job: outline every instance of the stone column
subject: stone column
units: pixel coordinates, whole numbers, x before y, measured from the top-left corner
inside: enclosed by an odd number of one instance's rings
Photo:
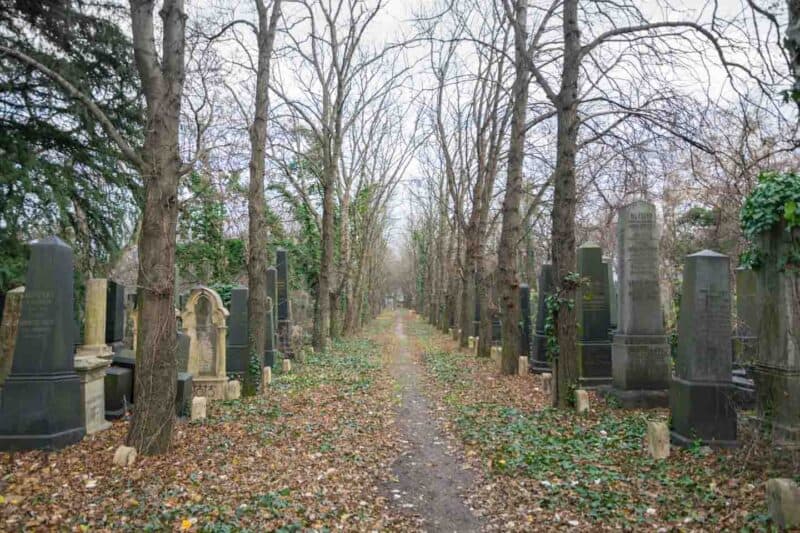
[[[276,358],[276,340],[274,323],[274,319],[272,299],[268,296],[267,300],[266,323],[266,335],[264,365],[271,368],[274,367]]]
[[[529,358],[531,349],[531,333],[530,296],[530,288],[528,284],[520,284],[520,301],[521,323],[519,356]],[[527,374],[527,369],[524,370]]]
[[[110,358],[113,352],[106,342],[107,285],[107,280],[102,278],[93,278],[86,281],[86,293],[84,323],[84,344],[77,349],[77,357],[93,357]]]
[[[640,200],[623,207],[619,213],[618,228],[619,324],[612,345],[612,363],[613,387],[610,392],[624,407],[651,407],[668,405],[670,372],[670,352],[662,316],[658,263],[659,253],[659,232],[654,204]]]
[[[551,264],[543,264],[539,275],[538,286],[537,309],[533,347],[533,352],[530,362],[530,366],[534,373],[547,373],[551,372],[551,364],[547,356],[546,349],[546,338],[544,330],[546,311],[546,297],[553,291],[553,273]]]
[[[767,427],[771,428],[773,444],[789,448],[800,448],[800,273],[791,268],[781,268],[781,261],[792,252],[800,241],[800,230],[795,229],[793,235],[786,231],[785,224],[779,224],[769,232],[761,236],[758,243],[763,255],[762,265],[757,271],[757,305],[759,318],[757,359],[754,368],[757,413]]]
[[[675,373],[670,385],[671,433],[673,442],[687,447],[697,440],[707,445],[729,447],[736,445],[737,424],[733,385],[731,380],[732,360],[730,337],[731,327],[731,301],[728,256],[705,250],[688,256],[685,261],[678,333],[678,346]]]
[[[608,267],[602,261],[602,248],[594,243],[586,243],[577,250],[578,273],[588,280],[588,284],[580,287],[576,296],[577,317],[579,326],[578,337],[578,368],[581,387],[607,385],[611,383],[611,344],[609,339],[610,319],[610,312],[608,286]]]
[[[11,370],[3,386],[0,408],[0,450],[59,449],[82,439],[86,431],[81,419],[81,385],[74,369],[73,342],[74,329],[73,282],[73,256],[70,247],[55,236],[31,242],[25,290],[17,333]]]

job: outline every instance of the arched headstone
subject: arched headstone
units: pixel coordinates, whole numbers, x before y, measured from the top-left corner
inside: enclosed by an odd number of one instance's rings
[[[181,315],[184,333],[189,336],[190,342],[188,364],[188,370],[193,376],[193,392],[195,396],[202,396],[213,399],[224,399],[226,376],[226,338],[227,328],[226,321],[228,314],[218,293],[207,287],[200,286],[192,290]]]

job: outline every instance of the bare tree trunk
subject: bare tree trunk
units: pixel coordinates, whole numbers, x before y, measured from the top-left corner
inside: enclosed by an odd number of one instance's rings
[[[561,289],[561,297],[574,300],[576,294],[572,285],[564,281],[568,273],[576,271],[575,228],[576,204],[576,188],[575,167],[578,127],[577,104],[578,78],[580,66],[580,39],[577,14],[579,0],[565,0],[563,21],[564,45],[564,58],[561,88],[557,101],[557,159],[555,173],[552,219],[552,230],[553,269],[555,282]],[[558,311],[557,324],[557,335],[559,353],[554,365],[556,375],[554,380],[553,395],[554,404],[560,407],[569,406],[571,391],[578,380],[576,310],[563,305]]]
[[[320,265],[319,279],[312,340],[315,351],[327,351],[329,342],[331,306],[330,292],[331,284],[331,273],[334,251],[334,181],[329,175],[325,180],[323,188],[322,241],[322,255]]]
[[[245,373],[243,391],[244,396],[254,395],[257,391],[260,381],[260,368],[263,364],[263,357],[266,341],[266,322],[267,292],[266,281],[268,232],[265,215],[266,202],[264,188],[267,129],[269,109],[269,83],[271,58],[277,23],[280,16],[280,0],[275,0],[269,17],[263,0],[256,0],[259,21],[258,40],[258,62],[254,119],[250,129],[251,156],[249,166],[249,180],[248,203],[249,224],[248,233],[249,240],[248,261],[248,320],[249,338],[248,352],[251,359],[255,357],[260,361],[258,374],[254,374],[249,367]]]
[[[498,283],[501,300],[502,326],[502,359],[501,372],[508,375],[517,373],[519,350],[520,313],[518,292],[519,286],[516,269],[516,252],[519,241],[521,219],[519,211],[522,193],[522,166],[524,154],[525,128],[528,94],[528,72],[526,66],[527,20],[527,0],[515,0],[512,24],[514,28],[515,62],[515,78],[512,90],[513,101],[506,187],[502,210],[502,225],[500,241],[498,249]]]
[[[174,288],[178,185],[181,168],[179,149],[179,120],[184,78],[185,17],[182,0],[165,0],[160,13],[163,24],[163,59],[159,66],[154,38],[153,1],[131,0],[132,31],[136,63],[144,89],[147,107],[147,123],[141,170],[146,189],[139,251],[138,286],[139,322],[136,361],[137,384],[134,402],[136,406],[126,442],[145,455],[164,453],[169,449],[175,415],[174,407],[177,373],[175,353],[176,347],[176,324],[174,306]]]

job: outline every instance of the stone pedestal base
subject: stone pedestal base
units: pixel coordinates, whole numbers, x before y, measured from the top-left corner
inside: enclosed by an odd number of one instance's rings
[[[105,344],[98,345],[82,345],[77,347],[76,352],[76,358],[93,358],[110,359],[114,353],[111,347]]]
[[[10,375],[4,383],[0,399],[0,451],[21,451],[35,449],[57,450],[79,441],[85,436],[85,429],[81,420],[81,386],[77,375],[72,371],[42,375]]]
[[[756,365],[753,370],[756,390],[757,415],[764,425],[771,429],[773,443],[778,446],[794,449],[800,449],[800,370],[793,370],[769,367],[765,365]]]
[[[612,380],[611,355],[611,343],[607,341],[591,342],[586,342],[582,341],[578,343],[578,360],[579,384],[585,388],[611,384]]]
[[[133,386],[133,374],[131,369],[115,366],[111,366],[105,370],[104,384],[105,414],[106,419],[118,419],[125,415],[126,409],[130,409],[133,404],[132,400]]]
[[[228,380],[226,376],[221,377],[194,377],[193,382],[193,393],[194,397],[204,397],[210,400],[224,400],[226,384]]]
[[[673,378],[670,389],[671,433],[672,441],[682,446],[689,446],[693,443],[699,441],[704,445],[716,447],[735,447],[737,443],[737,424],[735,400],[735,389],[731,383],[697,382]]]
[[[669,400],[670,352],[665,335],[625,335],[617,333],[612,344],[612,389],[608,392],[609,396],[614,397],[626,408],[636,408],[667,407]]]
[[[74,367],[80,381],[80,391],[83,420],[87,434],[92,434],[101,431],[110,427],[110,423],[105,420],[105,373],[111,361],[105,359],[90,357],[76,357]]]
[[[552,367],[546,356],[546,337],[540,333],[535,333],[533,339],[533,355],[530,359],[529,363],[531,371],[538,374],[549,373],[552,371]]]

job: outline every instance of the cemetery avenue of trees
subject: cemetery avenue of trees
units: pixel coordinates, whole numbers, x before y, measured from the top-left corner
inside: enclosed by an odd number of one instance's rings
[[[548,531],[553,530],[800,531],[800,0],[112,0],[0,0],[0,531]]]

